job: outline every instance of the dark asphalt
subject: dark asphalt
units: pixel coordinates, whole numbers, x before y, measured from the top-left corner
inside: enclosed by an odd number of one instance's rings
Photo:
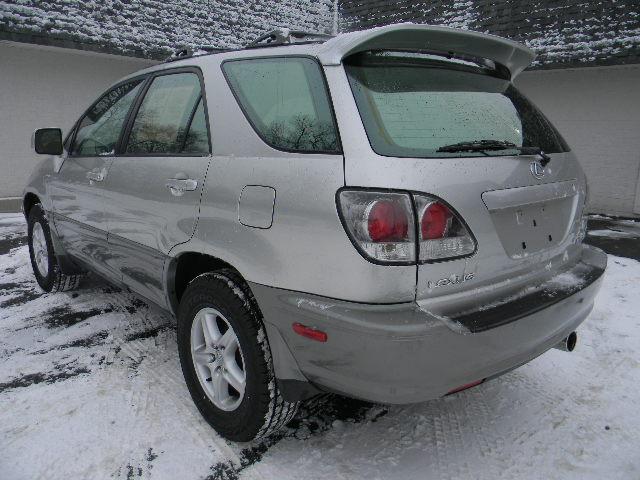
[[[640,221],[626,220],[602,217],[599,216],[594,218],[590,218],[588,222],[588,232],[584,242],[602,249],[609,254],[634,259],[640,261]],[[604,231],[605,230],[611,231],[614,236],[596,235],[592,234]]]

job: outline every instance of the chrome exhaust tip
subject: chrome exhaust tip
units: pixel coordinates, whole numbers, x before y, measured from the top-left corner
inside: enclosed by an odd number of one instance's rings
[[[568,352],[572,352],[575,348],[577,341],[577,333],[574,331],[553,347],[555,348],[564,351]]]

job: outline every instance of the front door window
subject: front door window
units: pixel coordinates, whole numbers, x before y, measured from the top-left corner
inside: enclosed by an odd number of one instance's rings
[[[119,85],[104,95],[85,115],[80,122],[77,131],[71,154],[78,156],[95,156],[106,155],[115,153],[115,149],[124,123],[130,108],[142,84],[142,80],[137,80]]]

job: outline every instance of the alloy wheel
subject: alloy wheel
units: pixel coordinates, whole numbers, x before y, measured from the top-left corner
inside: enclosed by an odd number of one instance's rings
[[[47,242],[43,228],[40,222],[36,222],[33,227],[32,234],[32,243],[34,259],[39,273],[43,277],[47,277],[49,269],[49,259]]]
[[[213,404],[218,408],[225,411],[233,411],[239,406],[243,399],[246,386],[246,379],[245,364],[238,338],[230,323],[223,314],[213,308],[203,308],[196,315],[192,324],[191,333],[191,355],[198,379],[203,389]]]

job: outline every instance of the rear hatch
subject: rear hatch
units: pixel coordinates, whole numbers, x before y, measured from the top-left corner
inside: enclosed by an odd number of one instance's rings
[[[362,52],[345,59],[344,64],[365,140],[371,148],[358,148],[355,132],[350,132],[352,145],[345,145],[345,180],[347,186],[373,187],[425,193],[441,200],[464,223],[478,245],[474,252],[458,258],[436,259],[422,258],[417,267],[416,299],[433,305],[436,312],[439,300],[448,303],[454,298],[458,306],[477,305],[479,300],[490,302],[542,277],[551,275],[576,256],[579,250],[576,243],[585,195],[585,180],[579,164],[560,135],[538,109],[512,85],[510,75],[494,63],[472,58],[455,59],[433,54],[378,51]],[[473,299],[467,295],[470,289],[476,290]]]

